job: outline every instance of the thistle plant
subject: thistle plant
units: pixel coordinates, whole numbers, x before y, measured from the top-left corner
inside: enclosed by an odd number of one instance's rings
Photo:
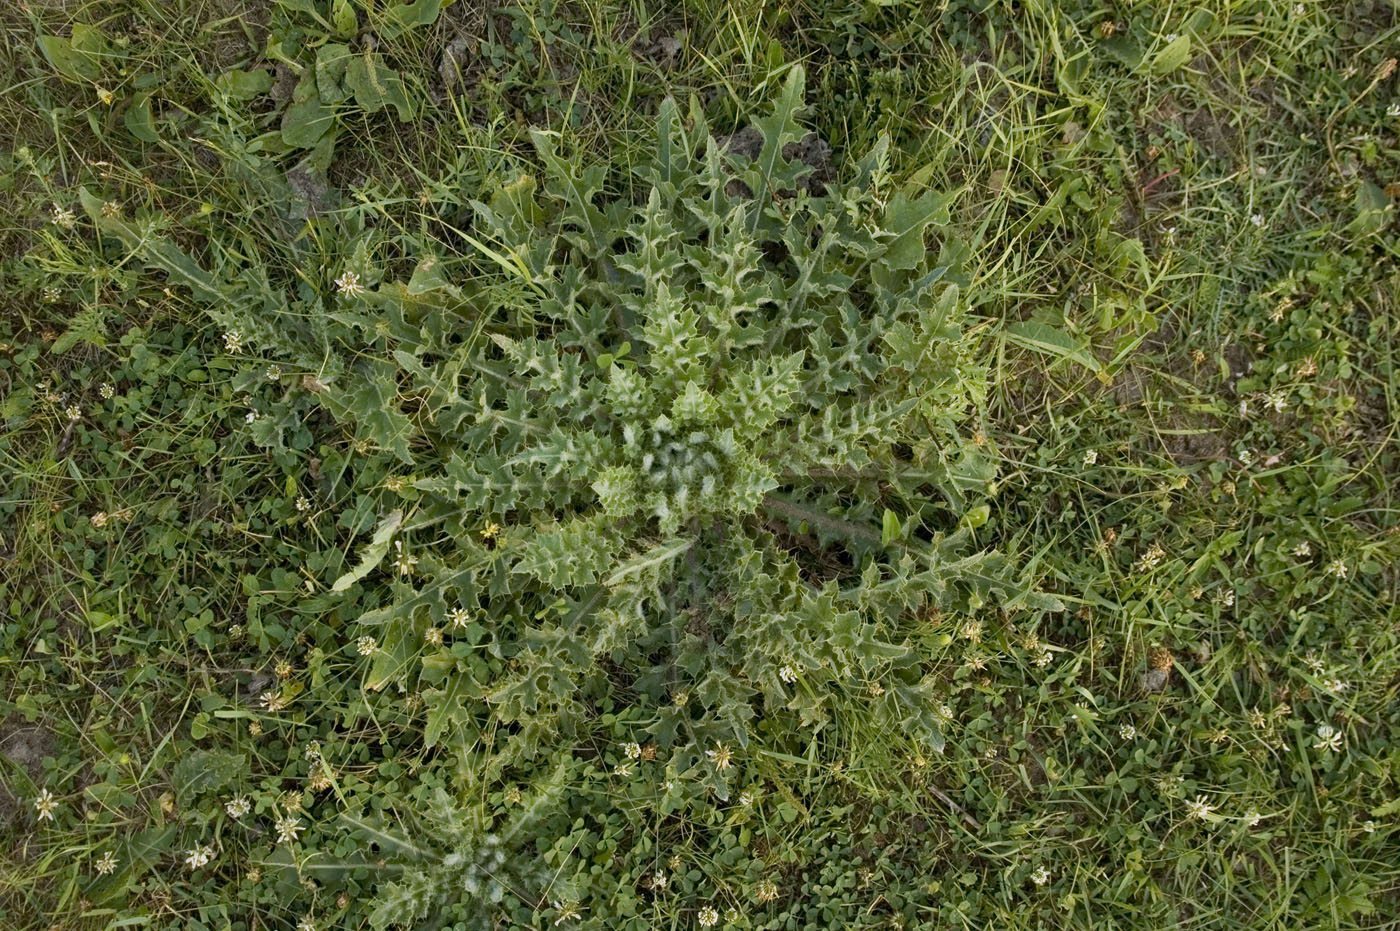
[[[451,234],[471,254],[451,258],[447,237],[425,247],[405,281],[375,258],[390,250],[381,231],[347,221],[347,262],[325,272],[322,291],[300,284],[293,296],[228,253],[208,272],[146,225],[103,213],[95,197],[85,197],[93,223],[197,296],[243,352],[261,351],[304,376],[248,428],[273,449],[316,406],[343,423],[369,455],[392,455],[412,472],[386,489],[379,528],[356,562],[307,609],[353,613],[346,651],[365,655],[367,689],[395,686],[425,696],[427,746],[490,747],[485,774],[547,762],[582,738],[602,707],[622,710],[690,790],[725,799],[761,716],[774,747],[831,726],[839,700],[860,700],[876,728],[899,732],[936,753],[946,721],[938,695],[950,674],[916,646],[930,618],[969,617],[996,600],[1006,609],[1058,607],[1020,584],[1001,557],[973,548],[966,494],[981,491],[993,472],[963,431],[986,389],[956,245],[947,234],[949,195],[889,189],[883,140],[842,182],[818,183],[799,155],[804,76],[794,68],[769,114],[755,121],[756,155],[719,143],[695,104],[686,116],[669,100],[659,113],[654,159],[634,179],[635,196],[611,195],[605,168],[585,165],[550,133],[533,133],[543,181],[524,174],[472,207],[472,224]],[[436,881],[405,885],[420,906]]]

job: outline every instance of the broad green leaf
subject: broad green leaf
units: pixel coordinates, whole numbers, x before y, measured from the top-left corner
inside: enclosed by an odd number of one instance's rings
[[[345,87],[354,94],[355,101],[368,112],[374,113],[390,105],[394,107],[401,122],[407,122],[412,119],[413,111],[401,77],[398,72],[388,66],[383,57],[375,52],[352,57],[347,64],[345,75]]]
[[[901,527],[899,519],[896,513],[890,509],[885,509],[883,515],[882,538],[882,544],[887,546],[891,543],[898,539],[901,533]]]
[[[225,302],[228,297],[215,278],[198,265],[195,261],[171,243],[164,241],[153,241],[147,247],[148,259],[165,271],[170,282],[188,287],[197,299],[206,303],[217,304]]]
[[[1039,322],[1025,321],[1009,325],[1005,332],[1006,339],[1017,345],[1041,353],[1073,361],[1098,374],[1103,373],[1103,368],[1096,358],[1083,345],[1061,330]]]
[[[98,806],[102,808],[113,809],[131,806],[136,803],[136,796],[114,784],[102,782],[88,785],[83,792]]]
[[[101,611],[89,610],[86,614],[86,620],[89,627],[95,634],[104,630],[121,624],[121,618]]]
[[[1368,179],[1362,179],[1357,187],[1354,199],[1356,217],[1346,228],[1347,233],[1357,236],[1368,236],[1382,231],[1388,225],[1394,209],[1390,199],[1381,188]]]
[[[123,113],[123,124],[133,137],[142,142],[157,142],[159,137],[151,104],[151,93],[147,92],[134,97]]]
[[[238,775],[246,770],[247,762],[242,754],[225,751],[205,751],[201,750],[182,756],[174,770],[172,780],[180,803],[187,806],[193,803],[198,795],[219,790],[231,783]]]
[[[281,123],[281,131],[283,142],[292,148],[309,148],[315,145],[333,125],[335,112],[323,105],[319,99],[314,98],[303,102],[291,104],[284,113]]]
[[[454,0],[417,0],[407,3],[401,3],[397,0],[389,0],[394,4],[389,7],[375,25],[379,35],[387,39],[392,39],[413,28],[429,25],[436,21],[441,9],[451,4]]]
[[[416,659],[423,642],[423,633],[428,624],[420,619],[421,612],[401,612],[380,628],[381,638],[372,658],[371,668],[364,684],[364,688],[371,691],[377,691],[392,681],[401,681],[416,663]]]
[[[332,586],[332,590],[337,592],[344,591],[375,569],[386,555],[393,536],[401,524],[403,517],[403,510],[395,509],[381,520],[371,541],[362,551],[359,561],[353,569],[339,577]]]
[[[359,26],[354,8],[349,0],[333,0],[331,11],[331,17],[332,25],[339,37],[343,39],[353,38]]]
[[[631,576],[641,573],[651,567],[670,561],[691,547],[695,541],[688,538],[680,538],[656,546],[628,561],[614,571],[605,581],[605,586],[612,587]]]
[[[883,223],[884,230],[894,235],[887,243],[882,261],[889,269],[914,269],[925,256],[924,232],[929,224],[945,225],[948,221],[948,208],[953,196],[928,192],[911,201],[902,191],[895,194],[886,208]]]
[[[1190,57],[1192,49],[1191,37],[1187,35],[1179,35],[1160,50],[1153,58],[1151,69],[1154,74],[1163,75],[1176,70],[1185,64]]]
[[[1135,70],[1141,65],[1143,58],[1143,52],[1128,34],[1118,34],[1102,42],[1098,45],[1108,56],[1131,70]]]
[[[190,257],[167,240],[143,238],[139,231],[118,215],[109,215],[104,209],[103,203],[85,188],[79,188],[79,201],[98,229],[121,240],[124,246],[143,255],[147,265],[165,271],[170,284],[177,284],[189,287],[196,299],[209,304],[227,304],[230,296],[213,275],[205,271]]]
[[[573,237],[594,255],[600,254],[615,239],[623,232],[610,226],[610,217],[597,207],[594,199],[602,190],[606,174],[605,169],[598,165],[583,167],[574,164],[556,152],[558,133],[531,129],[530,135],[537,152],[548,168],[546,187],[549,193],[564,200],[566,207],[563,215],[578,231]]]
[[[960,522],[962,526],[969,528],[978,528],[985,524],[988,520],[990,516],[990,506],[986,504],[982,504],[967,511]]]
[[[421,259],[415,268],[407,287],[407,292],[411,295],[420,295],[439,290],[455,290],[444,274],[441,262],[438,257],[430,254]]]
[[[177,828],[174,824],[146,829],[135,836],[127,847],[132,859],[146,868],[152,867],[172,845],[176,837]]]
[[[343,411],[343,418],[355,423],[359,435],[392,452],[402,461],[411,464],[413,460],[409,448],[409,440],[413,433],[413,422],[400,410],[395,365],[386,361],[376,361],[368,370],[354,379],[345,393],[342,404],[338,399],[333,410]]]
[[[293,94],[293,101],[284,112],[281,121],[281,132],[283,143],[293,148],[311,148],[334,126],[335,112],[321,101],[314,72],[304,74]]]
[[[72,26],[72,39],[42,34],[38,40],[41,49],[57,73],[68,80],[81,83],[96,81],[102,76],[102,60],[111,54],[105,38],[99,30],[86,24],[77,23]]]
[[[215,81],[215,87],[226,99],[238,101],[250,100],[267,91],[274,85],[271,74],[265,69],[244,70],[234,69],[221,74]]]
[[[427,710],[424,733],[424,745],[429,748],[434,747],[445,734],[450,735],[453,730],[470,724],[474,715],[468,707],[468,703],[479,699],[479,687],[472,676],[467,672],[459,670],[449,673],[447,684],[442,688],[425,690],[424,695]]]
[[[805,82],[805,71],[799,64],[790,69],[779,98],[775,102],[772,114],[767,117],[755,120],[754,124],[763,135],[764,140],[759,159],[759,167],[763,178],[770,179],[775,177],[777,164],[784,146],[801,138],[803,130],[799,120],[805,108],[804,94]]]
[[[327,43],[318,50],[314,67],[317,92],[320,100],[323,104],[332,105],[342,102],[349,96],[350,92],[343,84],[348,66],[357,56],[348,46],[340,43]]]

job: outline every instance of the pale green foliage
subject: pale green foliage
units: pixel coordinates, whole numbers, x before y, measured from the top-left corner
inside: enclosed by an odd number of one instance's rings
[[[211,306],[210,314],[249,343],[316,374],[320,389],[301,392],[370,444],[412,465],[411,509],[389,518],[317,608],[381,600],[358,621],[376,640],[365,687],[412,687],[428,696],[426,743],[468,748],[489,731],[488,776],[564,753],[603,706],[628,708],[691,791],[729,799],[731,771],[705,755],[715,745],[748,748],[759,716],[813,733],[834,725],[837,702],[859,696],[873,725],[941,750],[938,692],[946,676],[910,640],[923,612],[975,612],[990,600],[1042,610],[1059,606],[1017,585],[999,556],[966,552],[968,537],[957,525],[962,492],[987,480],[992,470],[960,432],[986,392],[955,266],[928,253],[925,238],[946,223],[946,196],[884,189],[884,142],[859,163],[849,183],[812,184],[812,167],[784,153],[801,135],[802,70],[793,69],[770,115],[757,121],[763,144],[754,158],[724,149],[694,106],[686,120],[669,100],[661,109],[654,162],[639,173],[637,198],[609,196],[604,168],[577,164],[549,133],[533,134],[545,180],[525,176],[474,207],[476,220],[463,236],[479,254],[470,288],[459,282],[437,245],[424,252],[408,282],[391,280],[376,261],[381,235],[352,225],[345,267],[325,271],[326,295],[302,286],[293,301],[237,262],[207,273],[170,243],[85,201],[94,223]],[[436,870],[411,869],[376,909],[376,926],[422,914],[472,869],[487,847],[458,845]],[[482,647],[496,664],[429,637],[461,609],[486,616]],[[383,567],[396,581],[372,583],[391,542],[415,549],[417,563]],[[256,422],[258,441],[276,447],[294,419],[286,412]],[[480,531],[491,521],[505,528],[488,546]]]
[[[414,823],[418,833],[412,840],[382,826],[348,816],[343,819],[358,839],[395,852],[403,868],[399,878],[379,889],[369,918],[371,927],[412,926],[449,900],[462,902],[472,928],[495,928],[496,913],[504,898],[542,897],[546,891],[562,896],[568,886],[559,884],[537,857],[528,854],[532,831],[539,828],[541,820],[558,802],[568,768],[559,765],[528,800],[498,825],[482,810],[466,807],[440,788],[430,797],[421,821]]]

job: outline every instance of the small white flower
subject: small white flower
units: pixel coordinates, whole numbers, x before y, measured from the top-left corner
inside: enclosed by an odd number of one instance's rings
[[[119,861],[111,851],[107,851],[98,859],[94,865],[95,871],[100,875],[108,875],[115,871]]]
[[[630,761],[624,761],[616,766],[614,770],[614,774],[619,777],[628,777],[632,775],[634,764]]]
[[[38,821],[55,820],[53,812],[59,807],[59,803],[48,789],[44,787],[35,800],[35,807]]]
[[[76,219],[73,212],[56,204],[52,206],[52,222],[59,227],[66,229],[72,229],[75,225]]]
[[[257,412],[250,410],[245,416],[245,422],[249,424],[253,423],[257,420],[258,416]]]
[[[1042,864],[1031,874],[1032,881],[1038,886],[1044,886],[1049,880],[1051,875],[1047,867]]]
[[[1134,725],[1130,723],[1125,723],[1119,726],[1119,732],[1120,738],[1126,741],[1135,739],[1137,733]]]
[[[658,870],[655,874],[652,881],[652,885],[654,889],[663,890],[668,886],[668,876],[662,871]]]
[[[1086,467],[1094,465],[1097,461],[1098,457],[1098,453],[1096,449],[1090,449],[1083,455],[1083,465]]]
[[[1266,219],[1262,213],[1257,213],[1251,216],[1250,221],[1257,228],[1263,229],[1266,224]]]
[[[82,418],[82,410],[78,405],[74,404],[67,407],[65,413],[69,420],[76,422]]]
[[[714,765],[717,770],[723,771],[729,769],[731,765],[733,754],[731,749],[722,744],[716,744],[714,748],[706,752],[707,756]]]
[[[316,931],[316,922],[313,916],[309,914],[301,919],[296,926],[298,931]]]
[[[794,683],[797,679],[797,672],[789,665],[783,665],[779,671],[779,676],[785,683]]]
[[[1339,695],[1347,691],[1350,687],[1350,683],[1335,676],[1324,679],[1323,685],[1325,690],[1333,694]]]
[[[580,918],[580,912],[578,903],[571,900],[567,902],[553,902],[554,906],[558,913],[557,919],[553,923],[555,927],[567,921]]]
[[[1134,566],[1134,571],[1140,573],[1150,571],[1162,562],[1166,554],[1163,548],[1158,543],[1153,543],[1139,557]]]
[[[642,752],[640,744],[636,742],[630,742],[623,745],[623,752],[625,756],[631,759],[636,760],[640,758]]]
[[[698,916],[698,920],[701,927],[709,928],[715,926],[719,920],[719,913],[714,907],[706,906],[699,911]]]
[[[742,807],[747,807],[753,804],[755,800],[755,792],[751,789],[746,789],[739,795],[739,802]]]
[[[1263,817],[1256,809],[1251,809],[1244,815],[1244,820],[1247,826],[1251,828],[1256,827]]]
[[[346,296],[356,296],[365,293],[365,289],[361,283],[359,275],[352,271],[347,270],[339,277],[334,282],[339,293]]]
[[[1333,575],[1339,579],[1344,579],[1348,576],[1349,569],[1342,559],[1338,558],[1328,564],[1325,571]]]
[[[373,654],[377,648],[377,643],[374,637],[368,636],[361,636],[356,642],[357,652],[361,655],[368,656]]]
[[[1265,406],[1270,407],[1277,413],[1283,412],[1288,407],[1288,393],[1280,389],[1268,393],[1264,399]]]
[[[1393,102],[1387,107],[1386,114],[1388,117],[1395,118],[1400,118],[1400,102]]]
[[[276,822],[276,827],[279,843],[291,843],[296,841],[298,834],[305,828],[298,819],[291,815],[286,815]]]
[[[1215,811],[1216,806],[1209,804],[1208,799],[1203,795],[1197,795],[1194,800],[1187,802],[1187,815],[1188,819],[1197,819],[1204,820]]]
[[[251,809],[251,801],[247,796],[239,795],[230,799],[225,805],[225,810],[229,817],[239,819],[248,813]]]
[[[1367,821],[1362,824],[1362,830],[1366,833],[1374,833],[1376,829],[1376,823],[1372,819]]]
[[[186,867],[192,871],[204,866],[213,858],[213,848],[207,845],[187,851],[185,861]]]
[[[114,395],[115,391],[114,386],[108,383],[103,383],[98,391],[103,399],[111,399]]]
[[[1316,733],[1317,739],[1313,744],[1314,749],[1324,750],[1330,752],[1341,752],[1343,745],[1343,735],[1336,728],[1325,724],[1318,727]]]
[[[455,627],[462,628],[466,627],[470,620],[470,614],[464,607],[456,607],[447,613],[447,620]]]
[[[1296,545],[1291,551],[1294,556],[1300,558],[1306,558],[1311,556],[1311,549],[1309,541],[1303,540]]]
[[[239,330],[230,330],[223,334],[225,349],[230,354],[239,352],[243,345],[243,337]]]
[[[401,575],[408,576],[412,574],[419,560],[417,557],[404,551],[402,541],[396,540],[395,545],[396,554],[393,564],[396,571]]]
[[[265,372],[265,377],[271,381],[278,381],[283,373],[279,365],[270,365]]]

